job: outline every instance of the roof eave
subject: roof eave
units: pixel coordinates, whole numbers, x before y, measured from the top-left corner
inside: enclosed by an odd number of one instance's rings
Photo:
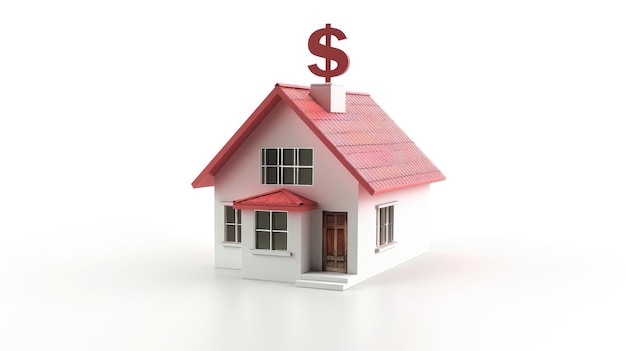
[[[366,188],[366,189],[370,195],[376,195],[404,189],[419,186],[433,183],[445,180],[447,178],[446,177],[442,175],[443,176],[439,177],[419,182],[405,184],[397,186],[380,189],[373,189],[373,191],[370,191],[370,190]]]
[[[237,150],[238,148],[246,139],[261,123],[282,97],[277,94],[278,85],[276,86],[228,141],[205,168],[192,183],[193,188],[207,187],[215,185],[215,176],[220,169]]]
[[[304,212],[316,209],[318,204],[291,205],[282,205],[259,203],[234,203],[232,207],[236,209],[253,210],[271,210],[276,211],[299,212]]]
[[[210,167],[208,165],[197,177],[192,183],[192,187],[194,188],[198,188],[214,186],[215,184],[215,176],[206,170]]]

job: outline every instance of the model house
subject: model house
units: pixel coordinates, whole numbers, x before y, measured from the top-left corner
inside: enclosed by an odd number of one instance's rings
[[[424,253],[428,249],[426,212],[430,183],[446,179],[441,172],[373,100],[369,94],[348,92],[342,86],[326,83],[306,87],[278,84],[192,183],[194,188],[215,186],[215,267],[241,270],[242,278],[289,282],[298,286],[342,290]]]

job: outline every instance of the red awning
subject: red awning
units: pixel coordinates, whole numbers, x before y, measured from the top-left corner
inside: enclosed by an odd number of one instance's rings
[[[317,203],[294,193],[286,189],[282,188],[276,190],[233,201],[233,208],[238,209],[263,210],[271,210],[292,211],[299,212],[312,210],[317,208]]]

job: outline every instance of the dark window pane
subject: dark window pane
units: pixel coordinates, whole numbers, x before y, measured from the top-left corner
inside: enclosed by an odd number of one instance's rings
[[[299,165],[302,166],[313,166],[313,150],[311,149],[300,149],[299,152]]]
[[[389,208],[388,225],[388,240],[389,242],[393,241],[393,237],[394,219],[394,206],[390,206]]]
[[[270,232],[256,231],[256,249],[265,249],[269,250],[270,248]]]
[[[384,244],[384,239],[385,233],[384,235],[385,221],[385,209],[383,208],[379,208],[378,213],[378,245],[380,245]]]
[[[273,232],[272,234],[273,236],[273,240],[272,242],[273,248],[271,249],[276,250],[287,250],[287,233],[281,232]]]
[[[295,150],[293,149],[283,149],[283,165],[295,165]]]
[[[393,241],[394,213],[394,206],[389,206],[387,207],[379,208],[378,213],[378,221],[379,225],[378,232],[378,244],[383,245],[389,243]]]
[[[385,224],[384,229],[384,239],[383,243],[388,243],[389,241],[389,211],[390,207],[385,207],[384,210],[384,220]]]
[[[277,230],[287,230],[287,213],[285,212],[272,212],[272,229]]]
[[[270,213],[266,211],[257,211],[256,214],[256,228],[259,229],[270,229]]]
[[[226,236],[225,241],[230,242],[234,242],[236,241],[235,232],[235,226],[233,225],[227,225],[226,228]]]
[[[282,184],[295,184],[295,169],[291,167],[284,167],[283,170],[283,180]]]
[[[298,184],[308,185],[312,185],[313,183],[313,169],[311,168],[299,168],[298,171]]]
[[[236,242],[241,242],[241,225],[239,224],[240,225],[236,225]]]
[[[265,149],[265,159],[266,165],[278,165],[278,150],[276,149]]]
[[[225,218],[227,223],[234,223],[235,219],[235,211],[233,207],[231,206],[225,206]]]
[[[278,184],[278,168],[276,167],[266,167],[266,171],[265,184]]]

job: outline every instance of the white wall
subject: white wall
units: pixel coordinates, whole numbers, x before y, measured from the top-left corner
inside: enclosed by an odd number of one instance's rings
[[[301,247],[300,254],[300,273],[307,272],[311,270],[311,241],[313,234],[311,231],[311,219],[312,211],[306,212],[301,212],[300,231],[301,238],[300,243]]]
[[[222,248],[220,244],[223,239],[220,227],[224,217],[217,209],[222,203],[284,187],[295,193],[317,202],[318,208],[310,212],[310,234],[308,241],[311,270],[321,270],[322,228],[322,211],[339,211],[348,212],[348,237],[349,243],[348,270],[356,269],[357,219],[358,183],[339,161],[288,106],[282,100],[241,146],[215,177],[216,267],[226,266],[239,257],[240,253],[230,248]],[[312,147],[314,151],[314,186],[263,185],[260,182],[260,149],[268,147]],[[268,260],[283,258],[262,256]],[[242,234],[242,241],[246,241],[246,236]]]
[[[371,196],[366,190],[361,188],[359,199],[359,258],[358,262],[359,268],[359,274],[372,275],[377,274],[428,251],[428,206],[429,184]],[[376,253],[376,206],[395,201],[394,218],[394,240],[397,244],[392,248],[383,252]]]
[[[292,212],[288,213],[287,227],[288,228],[287,251],[292,254],[289,256],[273,256],[254,254],[265,250],[255,250],[255,222],[253,210],[242,210],[242,271],[241,273],[243,278],[277,281],[292,282],[300,278],[302,271],[302,237],[301,233],[303,218],[309,215],[307,213],[299,212]]]
[[[241,269],[241,248],[230,245],[224,243],[225,234],[224,217],[224,206],[233,204],[230,202],[216,202],[214,208],[215,219],[214,223],[215,243],[215,266],[219,268]]]

